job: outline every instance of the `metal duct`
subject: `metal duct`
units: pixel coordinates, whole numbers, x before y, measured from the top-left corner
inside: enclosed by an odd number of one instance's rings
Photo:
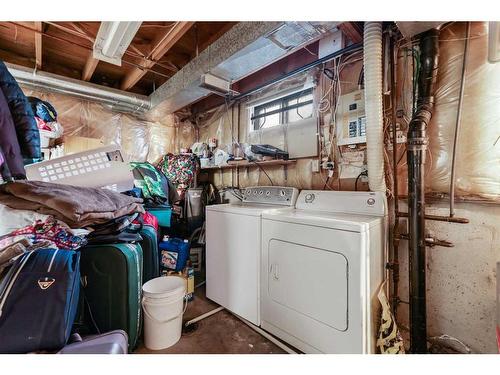
[[[45,72],[33,70],[33,69],[13,64],[6,63],[7,68],[17,81],[20,84],[36,89],[44,89],[52,92],[74,96],[83,99],[109,105],[113,110],[136,113],[143,113],[151,108],[151,100],[146,96],[135,94],[90,83]]]
[[[200,87],[202,75],[208,72],[214,75],[231,82],[237,81],[282,58],[293,51],[314,41],[326,34],[336,29],[337,22],[240,22],[184,67],[151,95],[151,100],[156,112],[163,114],[171,113],[197,101],[212,93],[205,88]]]

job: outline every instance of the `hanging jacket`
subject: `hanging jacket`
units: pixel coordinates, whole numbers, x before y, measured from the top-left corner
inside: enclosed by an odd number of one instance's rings
[[[29,102],[15,79],[8,70],[4,62],[0,60],[0,88],[6,98],[14,123],[17,137],[23,158],[30,159],[36,159],[41,157],[40,140],[40,136],[31,106]]]
[[[22,156],[16,133],[16,129],[13,121],[7,101],[1,90],[0,91],[0,150],[2,150],[3,156],[11,175],[15,178],[20,179],[25,179],[25,173]]]

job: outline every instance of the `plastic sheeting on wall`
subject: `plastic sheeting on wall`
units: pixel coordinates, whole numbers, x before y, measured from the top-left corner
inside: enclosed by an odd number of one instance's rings
[[[456,195],[473,195],[491,199],[500,199],[500,63],[490,64],[487,59],[488,41],[488,26],[486,22],[472,22],[471,27],[465,87],[456,162]],[[437,192],[448,192],[450,183],[451,163],[463,57],[466,22],[451,25],[442,31],[440,37],[440,57],[435,111],[429,127],[430,149],[432,157],[432,168],[428,175],[428,189]]]
[[[159,114],[153,119],[147,120],[128,114],[115,112],[101,104],[83,100],[69,96],[42,91],[38,91],[23,87],[25,94],[49,101],[56,109],[58,113],[58,120],[64,128],[64,139],[70,147],[64,150],[68,153],[82,151],[87,145],[96,144],[88,140],[99,140],[103,145],[116,144],[121,146],[124,157],[131,161],[154,161],[167,152],[177,152],[183,147],[189,147],[194,141],[195,128],[189,121],[178,123],[174,115],[163,115]]]

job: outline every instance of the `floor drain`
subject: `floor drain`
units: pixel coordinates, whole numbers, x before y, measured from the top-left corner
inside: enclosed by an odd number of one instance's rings
[[[198,323],[193,323],[187,326],[183,326],[183,334],[190,334],[196,331],[197,330],[199,326]]]

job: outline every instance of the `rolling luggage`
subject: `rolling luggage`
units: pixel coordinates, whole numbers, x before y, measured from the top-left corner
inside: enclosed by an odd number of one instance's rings
[[[80,254],[74,251],[51,249],[41,249],[24,253],[18,258],[0,284],[0,353],[23,353],[42,350],[58,350],[64,346],[70,336],[78,305],[80,286]]]
[[[142,249],[143,255],[143,284],[150,280],[159,276],[160,275],[159,264],[158,239],[156,230],[152,226],[144,225],[139,233],[143,239],[140,243]]]
[[[66,345],[63,349],[58,352],[58,354],[127,354],[128,350],[128,337],[125,331],[120,330],[113,331],[98,335],[93,335],[82,338],[77,334],[73,336],[70,344]]]
[[[84,315],[85,325],[95,333],[100,333],[120,329],[128,333],[129,341],[129,349],[132,350],[136,345],[141,330],[141,294],[143,261],[142,250],[139,244],[125,243],[116,244],[88,245],[80,249],[81,255],[81,270],[84,298],[87,311]]]

